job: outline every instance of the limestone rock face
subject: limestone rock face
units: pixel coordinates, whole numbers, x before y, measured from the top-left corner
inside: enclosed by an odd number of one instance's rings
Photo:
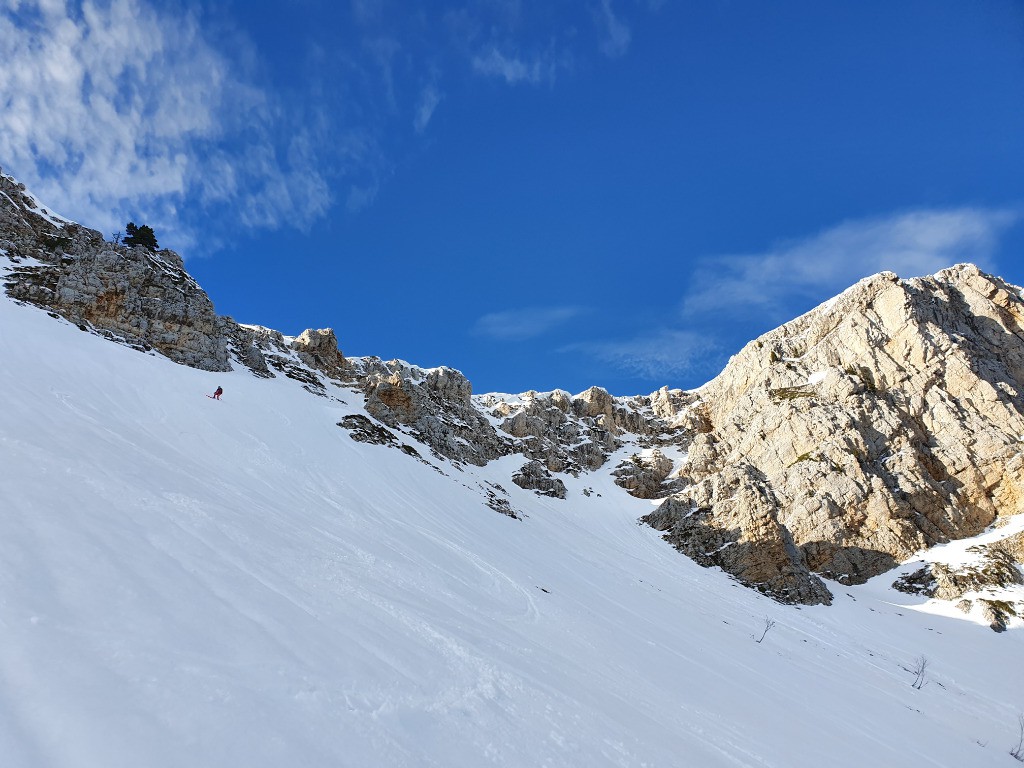
[[[612,434],[604,425],[603,419],[577,416],[573,398],[565,391],[558,390],[548,393],[529,392],[508,401],[494,395],[478,402],[493,418],[500,420],[499,429],[515,438],[518,452],[540,463],[547,471],[577,474],[581,471],[595,469],[604,463],[606,455],[618,445]]]
[[[1024,535],[1019,533],[993,544],[968,547],[967,552],[975,556],[974,563],[953,565],[940,562],[928,563],[918,569],[899,578],[892,586],[899,591],[950,601],[957,601],[957,607],[966,613],[974,611],[996,632],[1004,631],[1010,618],[1024,616],[1024,602],[992,598],[998,591],[1024,583],[1024,577],[1020,565],[1020,550]]]
[[[571,400],[572,406],[577,415],[584,417],[596,418],[605,424],[612,424],[614,417],[615,399],[605,390],[596,386],[590,388]]]
[[[141,246],[129,247],[105,242],[99,232],[57,218],[45,211],[12,179],[0,173],[0,246],[16,266],[6,287],[9,296],[47,308],[78,325],[141,349],[154,349],[178,363],[213,371],[230,371],[228,348],[229,321],[217,316],[209,298],[185,270],[180,256],[168,250],[151,252]]]
[[[672,442],[681,438],[680,429],[673,427],[655,413],[651,397],[616,398],[601,388],[594,387],[574,396],[563,390],[541,393],[532,390],[517,396],[490,394],[476,398],[477,405],[499,423],[499,429],[513,437],[517,452],[539,462],[551,472],[562,472],[577,476],[582,472],[593,471],[604,465],[611,453],[623,445],[623,437],[628,433],[646,446]]]
[[[931,563],[897,580],[893,585],[895,589],[912,594],[919,594],[949,601],[959,600],[971,592],[979,592],[992,588],[1002,588],[1014,585],[1024,584],[1024,578],[1013,556],[1000,547],[971,547],[979,557],[977,564],[952,567],[943,563]]]
[[[978,601],[978,607],[984,620],[993,632],[1006,632],[1011,617],[1021,617],[1020,609],[1008,603],[997,600],[987,600],[983,598]]]
[[[567,491],[565,485],[560,479],[552,477],[550,473],[539,461],[530,461],[512,476],[512,482],[524,489],[533,490],[540,495],[562,499],[566,499]]]
[[[670,389],[666,386],[646,398],[654,415],[670,426],[679,426],[682,422],[682,417],[687,413],[690,405],[699,400],[699,395],[677,389]],[[703,431],[698,428],[693,431]]]
[[[959,265],[927,278],[902,280],[887,272],[861,282],[832,301],[748,344],[717,378],[701,389],[699,401],[669,416],[695,433],[679,477],[686,488],[645,519],[690,556],[708,558],[748,583],[784,600],[824,599],[825,590],[815,573],[846,583],[860,583],[924,547],[979,533],[998,516],[1019,513],[1024,476],[1020,438],[1024,433],[1024,305],[1019,290],[968,265]],[[766,580],[761,569],[767,551],[776,559],[777,574]]]
[[[297,352],[300,359],[308,366],[324,373],[331,378],[340,378],[346,373],[346,361],[340,350],[336,336],[332,329],[307,329],[291,343],[291,347]]]
[[[274,375],[268,366],[264,350],[270,348],[274,342],[272,337],[277,336],[281,348],[283,348],[283,337],[277,332],[258,326],[243,325],[231,323],[229,328],[231,344],[239,361],[255,375],[264,378],[270,378]]]
[[[616,484],[637,498],[654,499],[668,495],[669,490],[663,483],[673,469],[673,462],[658,449],[654,449],[647,454],[635,454],[628,460],[622,463],[612,472]]]
[[[511,443],[499,435],[491,424],[473,405],[471,384],[460,372],[446,367],[424,370],[399,361],[383,362],[375,358],[361,358],[350,371],[366,397],[366,409],[373,417],[390,426],[406,425],[438,454],[451,460],[482,466],[491,460],[512,452]]]
[[[806,559],[778,515],[779,503],[766,477],[750,464],[728,466],[716,477],[706,478],[683,493],[671,496],[654,512],[643,519],[655,529],[666,531],[666,540],[698,563],[707,567],[716,566],[735,576],[743,583],[784,602],[812,604],[831,602],[831,595],[820,579],[810,574]]]

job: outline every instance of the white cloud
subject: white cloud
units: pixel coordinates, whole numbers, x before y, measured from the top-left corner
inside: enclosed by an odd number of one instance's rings
[[[949,210],[920,210],[883,217],[845,222],[809,237],[784,243],[763,253],[723,256],[705,259],[693,275],[683,301],[679,327],[655,326],[624,339],[577,343],[564,347],[562,351],[581,353],[630,374],[654,381],[717,374],[726,354],[765,329],[765,324],[781,323],[845,289],[865,276],[889,269],[905,278],[932,274],[957,262],[972,261],[989,270],[1001,233],[1024,217],[1018,211],[965,208]]]
[[[526,61],[517,54],[505,55],[495,47],[491,47],[485,54],[475,56],[472,61],[473,70],[482,75],[502,78],[509,84],[527,83],[531,84],[550,83],[554,82],[558,65],[552,57],[545,55],[536,55]]]
[[[571,306],[566,307],[532,308],[524,308],[487,314],[478,319],[473,329],[474,333],[503,341],[519,341],[539,336],[584,312],[583,308]]]
[[[0,163],[57,212],[109,233],[129,219],[144,220],[158,230],[162,243],[185,251],[241,228],[309,227],[339,197],[352,212],[368,205],[395,163],[389,154],[402,145],[395,123],[417,136],[424,133],[445,95],[439,87],[444,67],[455,61],[479,74],[512,85],[549,85],[572,68],[590,15],[590,36],[608,56],[623,55],[630,43],[630,30],[614,12],[611,0],[597,0],[566,13],[547,4],[525,4],[517,0],[466,0],[452,8],[403,13],[382,0],[349,0],[353,26],[349,36],[305,34],[306,56],[290,86],[270,86],[260,54],[228,21],[230,11],[212,10],[215,20],[203,15],[204,3],[160,3],[155,0],[8,0],[0,3]],[[324,45],[325,39],[347,41],[340,45]],[[224,232],[209,232],[211,221]]]
[[[372,67],[377,70],[380,81],[383,85],[383,97],[388,108],[393,114],[397,109],[397,103],[395,77],[395,60],[401,51],[402,47],[398,41],[390,37],[383,36],[363,40],[362,46],[366,52]]]
[[[629,374],[657,381],[664,381],[673,376],[682,376],[706,371],[710,360],[717,360],[716,353],[720,352],[720,345],[706,334],[686,330],[661,328],[628,340],[578,343],[566,346],[562,351],[578,351]]]
[[[611,6],[611,0],[602,0],[599,15],[599,20],[604,32],[604,38],[600,45],[602,52],[612,58],[620,57],[626,53],[631,42],[631,32],[628,26],[618,19]]]
[[[724,307],[766,313],[775,319],[788,320],[793,314],[792,299],[823,299],[848,287],[861,278],[887,269],[905,278],[930,274],[958,262],[971,261],[985,268],[990,261],[1000,233],[1020,218],[1019,212],[973,208],[945,210],[919,210],[883,217],[845,222],[813,236],[782,244],[762,254],[730,255],[706,259],[695,274],[682,303],[685,317],[718,312]]]
[[[431,82],[421,91],[419,103],[417,107],[413,123],[414,131],[419,134],[423,133],[430,121],[435,110],[441,101],[442,95],[435,82]]]
[[[176,16],[137,0],[71,2],[26,0],[0,10],[0,155],[9,171],[29,184],[56,211],[109,231],[121,228],[126,218],[145,218],[180,247],[192,237],[187,231],[175,231],[182,208],[196,201],[239,207],[251,225],[274,227],[294,221],[300,224],[321,214],[330,200],[326,185],[308,154],[297,153],[304,163],[282,161],[275,146],[276,114],[267,94],[250,84],[204,35],[201,20],[190,11]],[[302,141],[300,130],[291,141]]]

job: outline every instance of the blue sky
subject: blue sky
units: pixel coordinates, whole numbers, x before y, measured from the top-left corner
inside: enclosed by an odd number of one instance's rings
[[[201,2],[2,0],[0,18],[0,164],[57,211],[109,234],[131,219],[153,225],[162,245],[179,250],[222,314],[295,334],[307,327],[334,327],[344,353],[398,357],[426,366],[448,364],[465,372],[478,392],[604,386],[617,394],[647,393],[663,385],[693,388],[707,380],[747,341],[825,300],[866,275],[885,269],[910,278],[965,260],[1024,285],[1024,4],[1008,0],[807,2],[626,0],[548,0]]]

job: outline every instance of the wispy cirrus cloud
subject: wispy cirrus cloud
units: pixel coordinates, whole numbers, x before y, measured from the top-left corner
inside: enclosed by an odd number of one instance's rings
[[[32,179],[36,193],[54,208],[97,227],[119,228],[127,216],[142,216],[165,232],[174,231],[186,244],[193,236],[181,222],[181,208],[187,204],[232,205],[249,225],[271,227],[314,220],[331,202],[328,184],[317,168],[316,149],[307,130],[294,130],[288,140],[280,141],[276,104],[207,39],[202,19],[190,10],[179,13],[158,10],[141,0],[111,0],[107,2],[53,2],[22,0],[0,10],[0,141],[0,156],[18,175]]]
[[[465,73],[511,85],[551,86],[578,61],[598,51],[612,57],[626,54],[632,34],[612,0],[600,0],[588,5],[525,4],[515,0],[458,0],[441,8],[425,3],[410,14],[383,0],[354,0],[317,18],[344,18],[347,24],[319,24],[294,36],[303,54],[287,61],[288,79],[268,70],[282,62],[268,60],[226,10],[198,3],[158,3],[153,0],[8,0],[0,9],[0,162],[57,211],[110,233],[130,218],[145,220],[161,233],[161,243],[189,251],[200,246],[208,252],[241,229],[308,228],[339,202],[353,212],[372,204],[380,187],[401,163],[395,156],[427,132],[446,97],[445,83]]]
[[[675,314],[666,308],[659,321],[645,329],[635,327],[622,336],[565,345],[561,351],[579,353],[631,376],[668,383],[675,378],[711,377],[720,371],[728,356],[748,341],[850,287],[863,277],[887,270],[906,278],[931,274],[959,262],[972,261],[989,270],[995,269],[994,255],[1006,230],[1024,219],[1024,211],[1008,209],[960,208],[941,210],[925,209],[844,222],[807,237],[788,241],[760,253],[713,256],[701,260],[689,278],[689,285]],[[674,314],[674,322],[663,321]]]
[[[923,209],[885,216],[844,222],[814,235],[780,244],[762,253],[710,257],[702,260],[681,303],[684,318],[719,313],[726,307],[732,312],[765,313],[777,320],[787,320],[794,315],[794,304],[809,300],[824,300],[868,275],[887,270],[906,278],[931,274],[958,262],[971,261],[989,269],[1001,234],[1021,218],[1021,212],[1008,209],[960,208],[944,210]]]
[[[630,45],[632,36],[630,28],[617,17],[612,7],[611,0],[603,0],[597,13],[599,26],[603,31],[603,37],[600,43],[600,48],[605,55],[612,58],[620,57],[626,53]]]
[[[425,131],[435,111],[444,96],[437,85],[436,77],[423,87],[413,120],[413,126],[416,133],[421,134]]]
[[[582,353],[629,375],[668,383],[669,378],[713,372],[710,361],[716,360],[722,349],[718,341],[706,334],[684,329],[658,328],[626,339],[576,343],[564,346],[561,351]]]
[[[562,73],[574,71],[577,60],[585,60],[594,47],[609,58],[618,58],[628,53],[633,33],[613,7],[613,0],[601,0],[594,5],[581,5],[567,12],[556,4],[539,4],[525,5],[515,0],[504,2],[470,2],[458,11],[446,14],[449,28],[467,46],[473,71],[480,76],[498,78],[510,85],[552,85]]]
[[[479,74],[501,78],[508,84],[526,83],[530,84],[553,83],[558,69],[558,61],[551,54],[535,54],[531,56],[524,56],[518,53],[507,54],[492,46],[487,51],[472,57],[472,68]]]
[[[503,341],[520,341],[540,336],[587,311],[583,307],[573,306],[560,307],[531,307],[509,310],[487,314],[479,318],[472,329],[475,334]]]

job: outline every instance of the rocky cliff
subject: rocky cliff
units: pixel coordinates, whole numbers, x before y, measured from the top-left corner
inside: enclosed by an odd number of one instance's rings
[[[547,497],[565,498],[565,478],[606,468],[626,494],[664,501],[643,521],[659,530],[673,546],[703,565],[720,567],[740,581],[784,602],[828,603],[832,598],[825,581],[859,583],[935,544],[975,535],[999,519],[1020,512],[1024,473],[1024,303],[1020,290],[967,264],[930,277],[905,280],[886,272],[863,281],[828,303],[745,346],[714,381],[692,392],[664,389],[646,396],[616,398],[597,386],[575,396],[567,392],[473,395],[469,380],[451,368],[422,369],[403,362],[343,356],[333,331],[310,329],[295,337],[221,317],[175,253],[109,243],[99,233],[46,212],[16,181],[0,173],[0,258],[8,262],[5,291],[18,301],[34,304],[89,331],[185,365],[216,371],[245,370],[262,377],[287,376],[316,396],[331,397],[341,390],[361,396],[365,415],[354,414],[338,423],[356,439],[391,445],[420,461],[425,452],[453,465],[482,465],[511,454],[523,459],[508,480]],[[952,596],[957,578],[934,568],[902,586]],[[1020,547],[1004,547],[990,571],[1009,584],[1019,572]],[[515,518],[499,487],[485,489],[490,506]]]
[[[215,314],[212,302],[185,270],[181,258],[171,250],[152,252],[141,246],[131,247],[106,242],[99,232],[56,217],[44,209],[14,180],[0,173],[0,248],[16,266],[5,288],[11,297],[49,309],[84,329],[90,329],[143,350],[155,349],[176,362],[209,370],[228,370],[229,323]]]
[[[769,594],[798,602],[827,602],[830,594],[816,574],[844,583],[857,583],[887,570],[919,549],[979,533],[999,516],[1020,512],[1024,469],[1021,440],[1024,435],[1024,305],[1019,290],[968,265],[959,265],[931,277],[903,280],[888,272],[866,279],[832,301],[745,346],[718,377],[700,390],[700,400],[674,418],[694,434],[687,461],[678,474],[685,487],[645,519],[681,550],[703,563],[718,565]]]

